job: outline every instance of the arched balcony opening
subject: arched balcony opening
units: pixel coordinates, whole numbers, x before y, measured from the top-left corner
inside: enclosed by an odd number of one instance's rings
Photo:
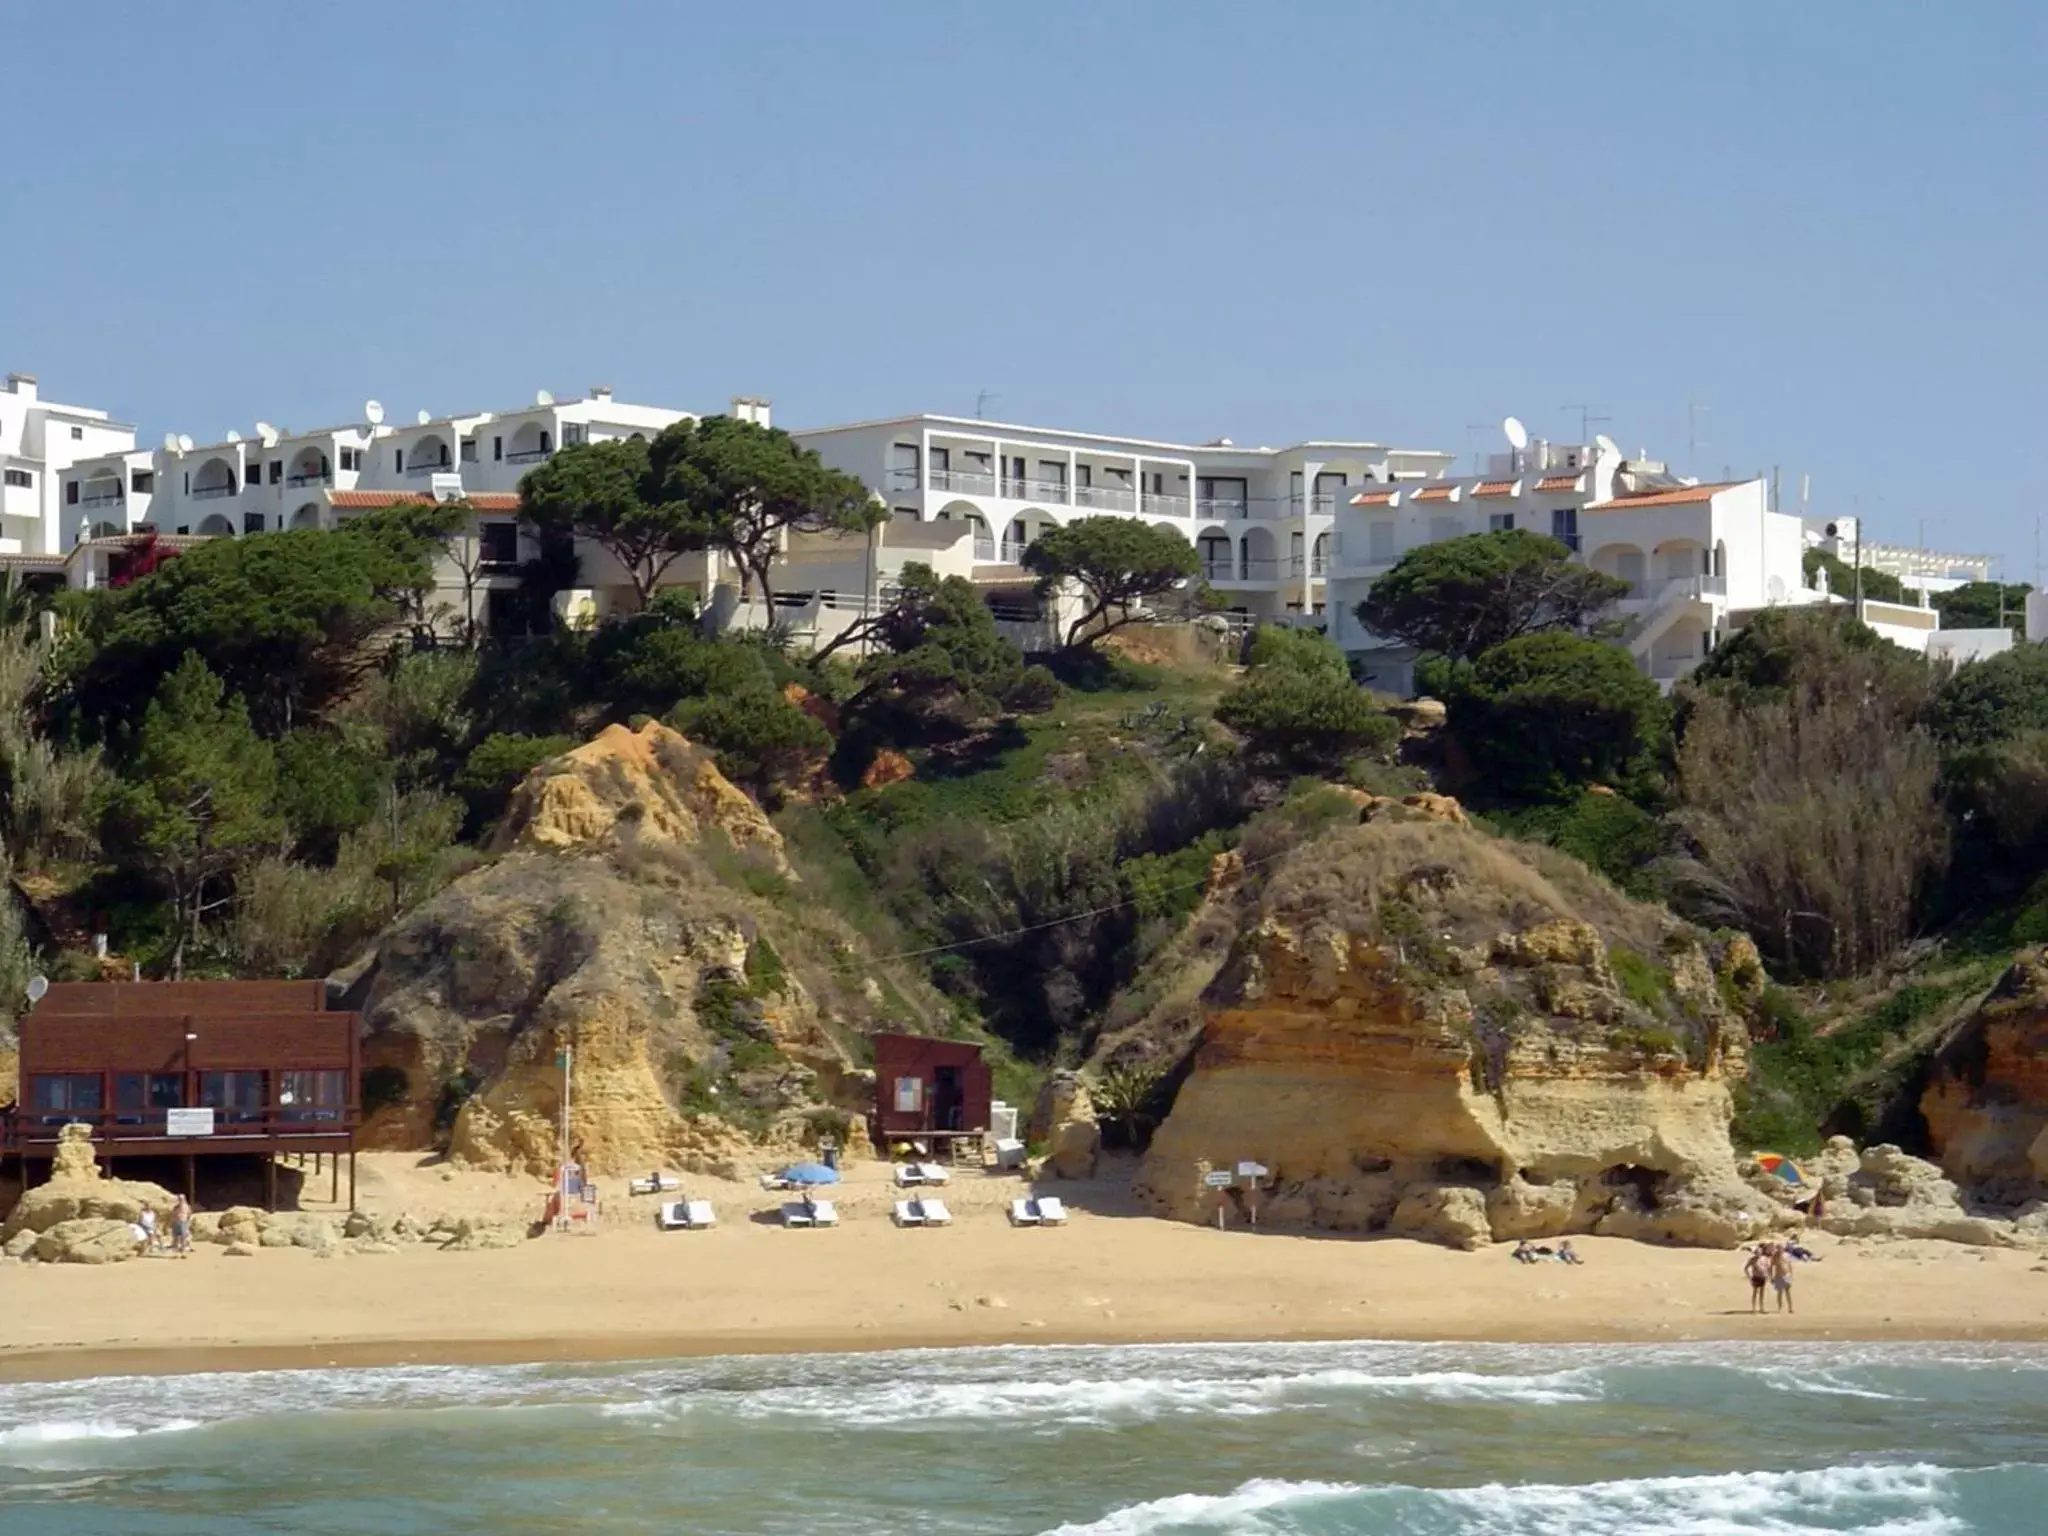
[[[1225,534],[1209,533],[1201,536],[1197,545],[1203,579],[1210,582],[1236,580],[1236,553],[1231,539]]]
[[[236,495],[238,488],[236,469],[230,461],[215,457],[207,460],[192,473],[190,497],[195,500],[217,499]]]
[[[1240,579],[1248,581],[1271,581],[1279,579],[1281,572],[1281,561],[1279,548],[1271,530],[1255,525],[1243,535],[1240,544]]]
[[[1646,557],[1639,547],[1629,543],[1613,543],[1600,546],[1592,553],[1589,562],[1593,569],[1628,583],[1630,590],[1626,596],[1632,598],[1643,595],[1642,588],[1646,580]]]
[[[551,431],[540,423],[530,421],[520,424],[507,443],[505,458],[508,463],[527,465],[543,462],[551,456],[554,446]]]
[[[1018,514],[1010,523],[1002,539],[999,556],[1004,563],[1021,564],[1026,550],[1049,530],[1058,526],[1058,520],[1042,509],[1030,508]]]
[[[197,526],[196,531],[199,535],[213,537],[234,537],[236,530],[233,521],[223,514],[215,513],[207,516]]]
[[[318,528],[322,526],[322,510],[318,503],[307,503],[300,506],[291,516],[289,523],[290,529]]]
[[[326,454],[316,447],[309,446],[297,451],[290,463],[286,478],[288,486],[299,488],[329,484],[332,480],[331,462]]]
[[[437,433],[428,433],[417,438],[405,449],[405,473],[412,478],[424,478],[433,474],[453,472],[455,465],[453,444],[448,436]]]

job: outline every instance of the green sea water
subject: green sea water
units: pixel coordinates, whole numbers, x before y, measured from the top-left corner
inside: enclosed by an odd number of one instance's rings
[[[273,1372],[0,1387],[0,1536],[640,1532],[1121,1536],[1397,1533],[1401,1536],[1742,1536],[1847,1531],[1889,1536],[2048,1532],[2048,1351],[1984,1346],[1491,1347],[1359,1344],[987,1349],[557,1366]]]

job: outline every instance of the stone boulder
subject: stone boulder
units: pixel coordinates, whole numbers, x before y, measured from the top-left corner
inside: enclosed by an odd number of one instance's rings
[[[38,1262],[96,1265],[126,1261],[140,1256],[142,1246],[133,1223],[101,1217],[83,1217],[61,1221],[39,1232],[31,1252]]]
[[[1821,1227],[1839,1236],[1933,1239],[1982,1246],[2015,1246],[2023,1239],[2012,1223],[1974,1215],[1963,1208],[1957,1187],[1936,1164],[1911,1156],[1895,1145],[1883,1144],[1863,1149],[1855,1173],[1840,1177],[1841,1151],[1832,1144],[1823,1193],[1832,1196],[1832,1186],[1839,1181],[1843,1197],[1828,1199]]]
[[[1465,1250],[1474,1250],[1491,1240],[1486,1197],[1480,1190],[1461,1186],[1425,1186],[1406,1194],[1395,1208],[1388,1229],[1390,1233],[1430,1241]]]
[[[1055,1072],[1042,1087],[1030,1120],[1029,1138],[1047,1147],[1042,1171],[1062,1179],[1083,1179],[1094,1176],[1101,1140],[1097,1116],[1086,1083],[1077,1072]]]
[[[24,1193],[0,1230],[0,1243],[24,1231],[47,1232],[61,1224],[78,1220],[103,1220],[134,1224],[146,1207],[155,1211],[161,1221],[168,1217],[176,1198],[154,1183],[106,1179],[95,1162],[88,1126],[74,1124],[62,1128],[50,1179]]]
[[[1494,1241],[1540,1240],[1562,1236],[1571,1231],[1578,1187],[1569,1181],[1536,1186],[1516,1177],[1488,1192],[1485,1211]]]
[[[1995,1199],[2020,1201],[2048,1186],[2048,948],[2023,950],[1978,1010],[1937,1052],[1919,1105],[1937,1158],[1948,1175]]]

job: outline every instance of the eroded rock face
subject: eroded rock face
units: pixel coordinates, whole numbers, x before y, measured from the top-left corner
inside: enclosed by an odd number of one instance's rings
[[[1447,1242],[1599,1232],[1728,1247],[1777,1218],[1772,1203],[1734,1177],[1729,1082],[1745,1068],[1746,1026],[1731,1011],[1698,936],[1585,876],[1449,821],[1374,821],[1299,849],[1249,902],[1244,930],[1231,959],[1204,999],[1205,1021],[1194,1069],[1140,1169],[1138,1191],[1161,1213],[1196,1220],[1207,1210],[1200,1172],[1250,1159],[1271,1169],[1270,1217],[1336,1228],[1405,1231]]]
[[[1044,1170],[1057,1178],[1082,1179],[1093,1177],[1100,1152],[1101,1140],[1099,1124],[1089,1089],[1078,1073],[1054,1072],[1042,1087],[1029,1122],[1028,1139],[1046,1147]]]
[[[26,1191],[0,1228],[0,1242],[24,1233],[47,1233],[64,1224],[81,1221],[116,1222],[124,1228],[138,1221],[144,1208],[155,1210],[160,1220],[166,1221],[175,1203],[174,1195],[153,1183],[107,1179],[102,1175],[94,1157],[89,1127],[81,1124],[63,1127],[48,1180]]]
[[[637,733],[615,725],[586,745],[536,768],[519,790],[493,844],[501,855],[410,912],[382,937],[364,978],[365,1066],[373,1081],[401,1074],[404,1095],[365,1127],[366,1146],[421,1148],[444,1136],[451,1156],[470,1166],[547,1175],[560,1156],[564,1048],[572,1049],[569,1144],[591,1170],[608,1175],[665,1167],[729,1176],[762,1147],[702,1103],[684,1107],[678,1093],[693,1074],[718,1074],[744,1051],[763,1058],[761,1096],[788,1110],[788,1124],[770,1124],[767,1144],[800,1146],[803,1111],[840,1101],[851,1058],[796,975],[750,976],[762,930],[755,908],[705,864],[698,842],[712,832],[787,878],[780,837],[757,807],[720,776],[709,758],[669,728],[653,723]]]
[[[1939,1054],[1920,1105],[1937,1158],[1949,1177],[1995,1197],[2014,1201],[2048,1186],[2048,950],[2021,953],[1976,1015]]]

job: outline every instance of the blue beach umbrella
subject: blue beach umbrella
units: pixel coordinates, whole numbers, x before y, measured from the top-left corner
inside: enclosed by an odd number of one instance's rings
[[[825,1185],[839,1182],[840,1176],[838,1171],[816,1161],[791,1165],[782,1170],[780,1177],[789,1183],[801,1185]]]

